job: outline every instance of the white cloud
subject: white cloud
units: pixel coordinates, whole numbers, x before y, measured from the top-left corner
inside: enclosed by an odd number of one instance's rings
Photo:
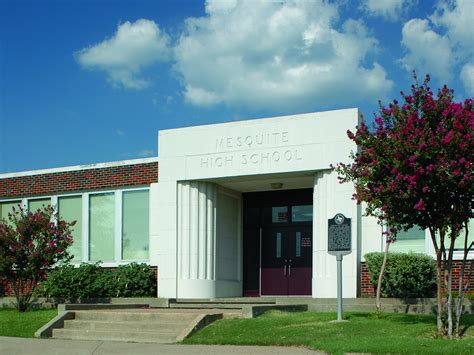
[[[153,149],[144,149],[139,152],[138,152],[137,156],[141,158],[150,157],[156,156],[155,155],[155,153]]]
[[[218,0],[214,1],[206,1],[205,7],[206,13],[210,14],[221,13],[226,13],[232,10],[237,4],[237,0]]]
[[[406,70],[411,71],[417,68],[419,72],[430,73],[438,77],[443,80],[447,80],[451,77],[452,67],[454,64],[454,58],[451,49],[451,45],[448,37],[439,35],[431,27],[428,20],[424,19],[412,19],[404,24],[402,31],[402,45],[406,48],[408,52],[401,60],[402,64]]]
[[[206,1],[206,17],[186,19],[185,28],[175,47],[175,69],[182,78],[185,99],[195,105],[207,106],[222,103],[231,106],[245,106],[263,108],[296,108],[300,110],[317,105],[327,105],[339,102],[343,97],[346,104],[380,97],[387,93],[393,85],[382,66],[368,60],[369,56],[377,51],[378,42],[370,34],[362,22],[348,19],[339,30],[335,25],[339,17],[337,5],[321,1],[304,2],[291,0],[282,2],[228,1]]]
[[[447,2],[439,2],[436,11],[430,18],[435,25],[446,28],[447,34],[456,50],[460,53],[457,54],[463,57],[467,55],[473,56],[474,38],[474,0],[452,0]]]
[[[106,72],[108,76],[108,80],[115,85],[121,85],[125,88],[132,89],[141,89],[148,86],[149,82],[141,77],[142,70],[158,61],[168,60],[170,54],[169,45],[169,38],[167,34],[160,30],[158,26],[155,22],[144,19],[140,19],[133,23],[126,22],[119,25],[116,32],[113,37],[107,39],[95,45],[83,49],[75,53],[78,62],[84,68],[101,70]]]
[[[460,74],[460,78],[463,83],[466,90],[467,94],[471,96],[471,97],[474,96],[474,62],[472,62],[464,65],[462,69]]]
[[[375,17],[382,17],[386,19],[394,21],[398,19],[403,12],[412,5],[413,1],[411,0],[362,0],[361,4],[361,8],[368,14]]]
[[[432,76],[436,76],[443,80],[448,80],[458,71],[467,93],[473,94],[474,75],[473,70],[474,44],[474,0],[451,0],[447,1],[439,1],[433,14],[426,19],[413,19],[405,23],[402,32],[402,43],[407,50],[407,54],[400,60],[407,70],[420,69],[424,72],[431,72]]]
[[[125,132],[120,129],[116,129],[116,134],[119,136],[125,136]]]

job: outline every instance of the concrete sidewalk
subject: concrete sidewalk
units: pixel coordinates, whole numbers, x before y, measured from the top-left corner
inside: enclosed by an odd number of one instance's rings
[[[265,354],[323,354],[303,348],[289,347],[239,346],[230,346],[184,345],[115,342],[105,341],[90,341],[47,339],[0,337],[0,354],[5,355],[93,355],[114,355],[118,354],[122,355],[169,354],[237,354],[242,355]]]

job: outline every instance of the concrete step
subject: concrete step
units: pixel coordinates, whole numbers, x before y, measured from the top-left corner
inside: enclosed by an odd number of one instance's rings
[[[154,332],[150,331],[144,332],[140,332],[129,330],[117,331],[119,330],[94,330],[72,329],[66,329],[53,329],[53,338],[61,339],[84,340],[120,341],[127,342],[163,343],[172,343],[176,342],[177,333],[163,332]]]
[[[188,320],[184,321],[182,320],[162,322],[147,322],[149,321],[141,322],[134,321],[118,322],[95,321],[85,320],[64,320],[64,329],[71,329],[94,330],[129,330],[140,331],[165,332],[169,331],[178,333],[189,324]]]
[[[58,311],[69,311],[92,310],[113,310],[134,309],[149,309],[149,304],[130,303],[114,304],[101,303],[93,304],[81,303],[79,304],[58,304]]]
[[[197,315],[188,313],[175,313],[151,311],[137,312],[125,311],[75,311],[75,320],[95,321],[118,322],[132,322],[136,321],[153,322],[166,322],[170,321],[174,322],[179,321],[188,322],[194,319]]]
[[[269,303],[271,304],[265,303],[210,303],[212,302],[204,303],[184,303],[178,302],[180,303],[170,303],[169,306],[170,308],[179,309],[227,309],[240,310],[244,307],[249,306],[274,305],[274,303]]]
[[[187,304],[185,303],[200,304],[243,304],[247,305],[250,304],[275,304],[277,299],[270,297],[237,297],[235,298],[222,298],[200,299],[181,299],[171,300],[170,303]]]

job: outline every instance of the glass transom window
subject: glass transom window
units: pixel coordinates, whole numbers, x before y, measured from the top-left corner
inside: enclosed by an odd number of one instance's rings
[[[296,205],[292,207],[292,221],[295,222],[311,222],[313,219],[313,206],[311,205]]]

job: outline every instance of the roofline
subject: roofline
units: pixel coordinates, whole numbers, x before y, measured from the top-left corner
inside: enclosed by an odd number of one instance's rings
[[[125,160],[81,165],[63,167],[43,169],[19,172],[5,173],[0,174],[0,179],[20,177],[37,175],[57,173],[63,172],[76,171],[95,169],[130,165],[143,164],[158,162],[158,157],[151,157],[147,158],[144,158]]]
[[[269,117],[248,118],[225,122],[203,124],[199,124],[177,128],[162,129],[158,131],[158,136],[170,134],[173,134],[177,132],[200,129],[207,129],[217,127],[229,127],[252,123],[262,123],[270,121],[285,120],[303,119],[310,116],[314,115],[318,115],[330,113],[341,112],[348,112],[352,111],[357,113],[357,116],[359,116],[359,109],[356,107],[352,107],[348,108],[313,112],[306,112],[279,116]]]

